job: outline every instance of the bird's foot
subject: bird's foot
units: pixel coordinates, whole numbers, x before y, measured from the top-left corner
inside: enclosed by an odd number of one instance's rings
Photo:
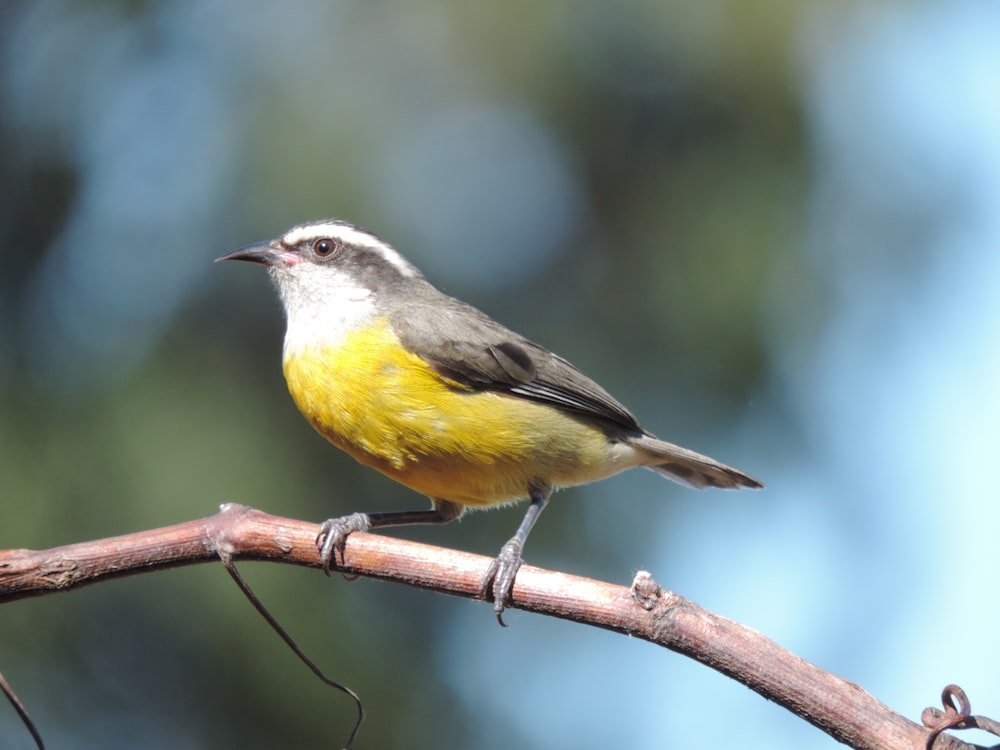
[[[494,560],[484,576],[480,585],[480,597],[487,598],[492,587],[493,606],[499,625],[506,627],[502,615],[506,606],[511,600],[511,594],[516,575],[523,562],[522,552],[523,541],[516,537],[509,541],[502,547],[498,557]]]
[[[353,532],[367,532],[371,527],[371,521],[368,515],[364,513],[354,513],[349,515],[330,519],[323,522],[316,538],[316,542],[323,565],[323,569],[327,576],[331,575],[331,566],[335,564],[335,555],[339,551],[342,563],[344,559],[344,551],[346,538]]]

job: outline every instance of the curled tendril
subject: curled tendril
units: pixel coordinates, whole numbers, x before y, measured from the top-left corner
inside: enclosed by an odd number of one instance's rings
[[[926,742],[926,750],[931,750],[936,740],[941,733],[949,729],[962,729],[979,728],[1000,737],[1000,722],[981,716],[972,715],[970,700],[964,690],[957,685],[949,684],[943,689],[941,699],[943,710],[933,707],[926,708],[921,716],[924,726],[930,729]]]

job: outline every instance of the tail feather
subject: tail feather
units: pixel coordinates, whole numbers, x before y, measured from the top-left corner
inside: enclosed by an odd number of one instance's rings
[[[699,488],[713,487],[729,489],[745,488],[760,489],[764,485],[752,476],[709,457],[679,446],[658,439],[651,436],[644,436],[631,444],[648,458],[642,465],[671,480],[690,487]]]

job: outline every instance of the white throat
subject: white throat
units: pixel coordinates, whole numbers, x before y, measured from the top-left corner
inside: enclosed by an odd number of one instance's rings
[[[290,267],[272,267],[271,274],[286,312],[287,325],[284,343],[285,358],[306,348],[321,345],[339,345],[349,332],[375,317],[375,302],[371,291],[355,282],[347,275],[330,268],[322,268],[303,263]]]

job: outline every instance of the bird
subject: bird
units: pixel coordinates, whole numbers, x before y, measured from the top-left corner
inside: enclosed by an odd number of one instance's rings
[[[291,398],[317,432],[352,458],[431,499],[431,509],[353,513],[324,521],[316,541],[327,574],[350,533],[410,524],[444,524],[459,518],[467,508],[477,509],[529,500],[525,515],[482,579],[480,597],[491,600],[499,623],[509,602],[526,540],[554,490],[601,480],[633,467],[644,467],[690,488],[762,488],[758,479],[712,458],[662,440],[645,430],[626,407],[565,359],[499,323],[480,310],[440,291],[410,262],[377,235],[343,220],[329,219],[296,224],[277,239],[246,245],[218,259],[247,261],[265,266],[286,313],[282,366]]]

